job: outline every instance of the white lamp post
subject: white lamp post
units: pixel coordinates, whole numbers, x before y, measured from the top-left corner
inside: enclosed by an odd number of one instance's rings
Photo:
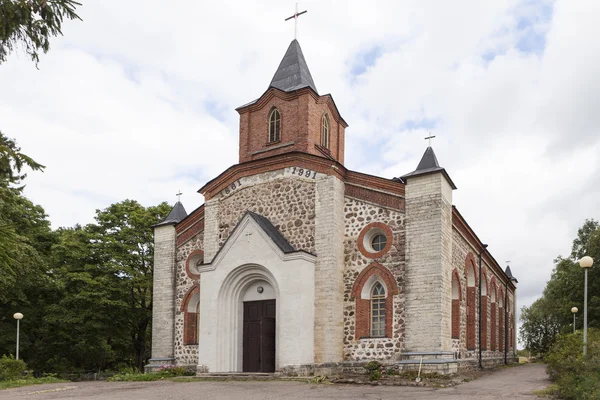
[[[584,324],[583,353],[584,357],[587,353],[587,279],[588,269],[592,267],[593,261],[592,257],[587,256],[583,256],[579,261],[580,266],[584,269],[585,276],[584,281]]]
[[[18,361],[19,357],[19,325],[20,321],[23,317],[23,314],[21,313],[15,313],[13,316],[13,318],[17,320],[17,331],[16,350],[16,358]]]
[[[573,314],[573,332],[575,335],[576,331],[576,313],[578,312],[578,308],[576,307],[572,307],[571,311]]]

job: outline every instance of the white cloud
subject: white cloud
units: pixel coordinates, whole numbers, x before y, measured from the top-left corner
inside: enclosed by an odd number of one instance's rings
[[[586,217],[597,217],[598,162],[600,114],[596,110],[600,100],[600,48],[596,43],[600,30],[595,20],[600,6],[597,1],[555,1],[380,1],[368,6],[356,0],[341,3],[311,0],[299,4],[310,11],[299,20],[299,39],[320,93],[332,93],[348,124],[346,162],[350,168],[387,177],[398,176],[414,170],[425,147],[426,128],[407,128],[407,121],[434,120],[434,149],[459,188],[454,194],[455,203],[500,263],[512,259],[512,271],[519,279],[521,305],[528,304],[541,292],[557,254],[568,254],[577,229]],[[39,71],[22,55],[16,55],[0,68],[0,129],[17,139],[27,153],[48,166],[46,173],[29,175],[27,194],[47,209],[55,226],[91,222],[95,210],[129,197],[148,205],[173,199],[178,188],[185,193],[183,200],[190,211],[203,201],[194,191],[236,161],[238,118],[234,108],[259,96],[265,90],[292,36],[293,23],[282,20],[293,12],[293,4],[284,2],[128,1],[85,2],[80,11],[84,21],[66,23],[63,37],[53,41],[50,53],[42,58]],[[352,67],[373,48],[379,51],[360,76],[351,76]],[[524,40],[541,38],[545,46],[524,53],[521,44]]]

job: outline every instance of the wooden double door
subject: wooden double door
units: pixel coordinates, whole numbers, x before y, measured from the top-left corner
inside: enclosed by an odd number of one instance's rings
[[[243,333],[243,372],[275,372],[275,367],[276,343],[275,339],[276,305],[275,300],[266,300],[262,301],[254,301],[244,302]]]

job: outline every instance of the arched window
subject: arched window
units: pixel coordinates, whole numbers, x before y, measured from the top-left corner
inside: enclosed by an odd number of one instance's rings
[[[502,353],[504,350],[504,327],[505,319],[504,312],[505,314],[504,307],[504,294],[502,290],[500,290],[499,293],[498,304],[499,312],[499,335],[498,333],[499,341],[499,349]]]
[[[355,300],[355,335],[356,339],[371,337],[392,337],[393,313],[393,298],[399,293],[396,280],[390,270],[380,264],[374,262],[364,269],[357,277],[352,288],[351,295]]]
[[[199,319],[199,308],[200,304],[199,289],[199,285],[194,285],[189,290],[184,297],[180,309],[184,315],[184,324],[183,339],[184,345],[198,345]]]
[[[385,305],[386,301],[385,300],[386,296],[385,289],[378,281],[373,287],[371,291],[371,316],[370,337],[385,337],[385,312],[386,314]]]
[[[329,144],[330,126],[329,119],[327,114],[324,114],[322,118],[321,133],[321,145],[324,147],[329,149]]]
[[[469,252],[466,262],[467,294],[467,340],[466,344],[468,350],[472,350],[476,349],[476,313],[477,291],[476,282],[477,284],[477,279],[475,269],[475,262],[473,254]]]
[[[455,270],[452,275],[452,334],[452,338],[456,339],[460,339],[460,305],[461,293],[460,282],[457,271]]]
[[[269,143],[272,143],[280,141],[281,119],[280,114],[277,108],[273,108],[269,116]]]
[[[491,304],[490,308],[491,318],[491,350],[496,352],[497,348],[497,293],[495,280],[496,279],[492,278],[491,289]]]
[[[488,322],[487,324],[488,319],[487,315],[488,303],[487,280],[487,277],[483,272],[481,278],[481,295],[480,299],[481,303],[481,342],[482,350],[488,350],[487,342],[488,334],[487,336]]]

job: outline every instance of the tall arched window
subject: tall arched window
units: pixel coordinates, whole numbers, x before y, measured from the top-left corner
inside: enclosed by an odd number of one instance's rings
[[[329,149],[329,144],[330,126],[329,119],[327,114],[324,114],[322,118],[321,133],[321,145],[324,147]]]
[[[371,318],[370,337],[385,337],[385,300],[386,296],[384,287],[382,286],[380,282],[376,282],[371,291]]]
[[[504,307],[504,294],[502,290],[500,290],[499,293],[498,303],[499,313],[499,335],[498,333],[499,341],[499,349],[502,353],[504,350],[504,327],[505,319],[504,312],[505,314]]]
[[[487,336],[488,322],[487,324],[488,319],[487,315],[488,303],[487,280],[487,277],[483,272],[481,278],[481,294],[480,298],[481,304],[481,342],[482,350],[488,350],[487,342],[488,334]]]
[[[458,274],[455,270],[452,275],[452,334],[452,338],[456,339],[460,339],[460,307],[461,291],[459,278]]]
[[[277,108],[273,108],[269,116],[269,143],[277,142],[280,141],[281,119],[280,114]]]
[[[180,309],[184,315],[184,326],[183,339],[184,345],[198,345],[199,319],[199,305],[200,307],[199,289],[199,285],[194,285],[189,290],[184,297]]]
[[[466,343],[468,351],[476,349],[476,324],[477,320],[476,317],[477,289],[476,285],[477,283],[477,279],[475,269],[475,262],[473,254],[469,253],[467,257],[466,264],[467,292],[467,339]]]
[[[497,295],[496,284],[493,277],[491,285],[491,304],[490,308],[491,316],[491,350],[496,352],[497,348]]]

